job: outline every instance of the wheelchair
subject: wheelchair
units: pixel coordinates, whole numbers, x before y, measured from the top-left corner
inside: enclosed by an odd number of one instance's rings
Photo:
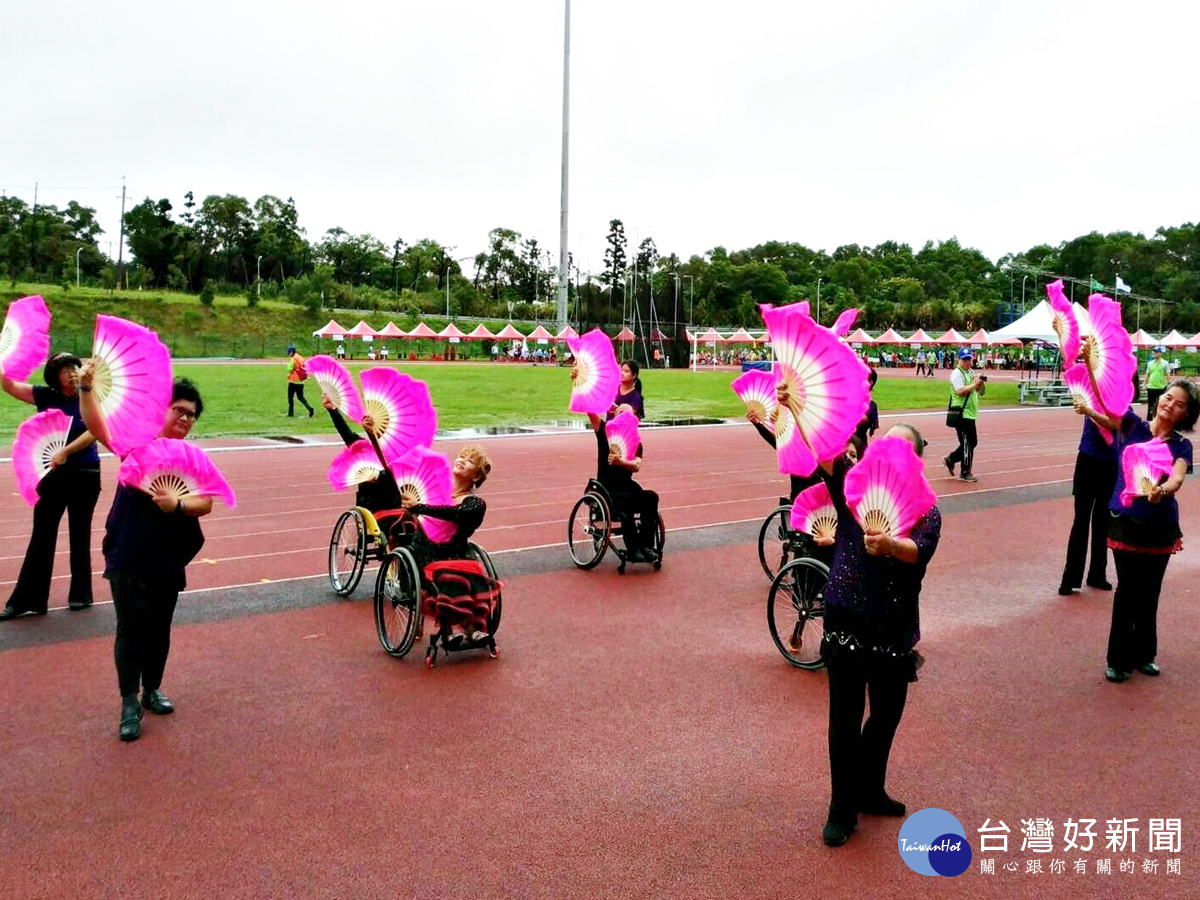
[[[492,560],[484,549],[468,541],[468,561],[478,563],[481,572],[497,585],[494,596],[490,598],[486,638],[476,641],[453,631],[453,623],[437,616],[428,583],[424,582],[416,558],[403,539],[387,553],[378,571],[374,592],[374,610],[377,636],[384,650],[397,660],[405,657],[422,634],[426,616],[433,618],[435,627],[431,634],[425,656],[425,666],[432,669],[440,652],[444,654],[485,648],[493,659],[500,655],[494,639],[502,616],[502,596]]]
[[[771,636],[778,650],[791,665],[806,670],[819,670],[825,665],[821,650],[823,634],[824,592],[828,579],[832,548],[819,548],[808,534],[792,531],[789,536],[788,552],[793,553],[793,557],[784,561],[772,581],[767,600],[767,619]]]
[[[359,583],[368,561],[382,561],[390,548],[389,533],[392,525],[404,517],[404,510],[396,509],[373,512],[361,506],[357,506],[341,514],[334,527],[329,545],[329,580],[332,588],[337,595],[344,598],[351,595]]]
[[[589,479],[584,495],[575,504],[570,515],[567,534],[570,554],[576,566],[585,570],[595,568],[602,560],[610,547],[619,560],[618,573],[624,574],[628,561],[628,551],[617,545],[613,539],[623,534],[622,522],[614,516],[614,503],[607,489],[595,479]],[[661,570],[663,549],[665,544],[665,526],[661,514],[658,517],[652,548],[656,557],[652,561],[653,570]]]
[[[773,581],[779,572],[787,563],[801,555],[805,548],[803,543],[807,536],[793,531],[789,525],[792,503],[788,498],[780,498],[778,506],[763,521],[758,538],[758,553],[761,566],[768,579]]]

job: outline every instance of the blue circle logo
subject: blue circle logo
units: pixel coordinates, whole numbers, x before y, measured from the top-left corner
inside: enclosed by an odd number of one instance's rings
[[[918,811],[907,818],[900,831],[898,845],[901,858],[910,869],[923,875],[952,877],[961,874],[970,866],[972,859],[972,850],[963,827],[956,817],[941,809],[929,808]]]

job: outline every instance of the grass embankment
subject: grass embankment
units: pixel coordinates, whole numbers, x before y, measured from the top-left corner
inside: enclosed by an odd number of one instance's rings
[[[532,425],[579,418],[567,411],[570,380],[566,367],[495,364],[432,363],[399,367],[428,384],[442,429],[497,425]],[[299,406],[297,418],[286,418],[286,362],[276,364],[174,364],[175,374],[192,378],[204,395],[205,411],[193,434],[197,437],[232,435],[305,435],[333,431],[319,403],[319,390],[313,378],[305,383],[307,397],[319,416],[311,422]],[[744,408],[728,386],[736,373],[675,370],[643,370],[642,377],[649,419],[696,417],[729,418],[743,416]],[[944,408],[948,394],[944,379],[880,379],[873,394],[881,410]],[[0,437],[10,439],[32,408],[5,397],[0,404]],[[1000,405],[1016,403],[1015,383],[990,384],[985,405]],[[356,372],[366,366],[352,362],[350,369]]]

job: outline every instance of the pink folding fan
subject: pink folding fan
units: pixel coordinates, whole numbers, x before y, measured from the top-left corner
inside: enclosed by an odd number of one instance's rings
[[[575,359],[572,375],[573,381],[569,409],[573,412],[603,415],[611,408],[620,386],[620,368],[617,362],[612,341],[602,330],[596,328],[577,338],[567,338],[568,346]]]
[[[118,471],[118,482],[150,494],[163,493],[175,499],[181,499],[188,496],[217,497],[230,509],[236,506],[234,491],[204,450],[187,441],[169,438],[158,438],[136,448],[125,457]]]
[[[390,465],[398,488],[402,497],[411,498],[418,503],[436,506],[453,504],[451,465],[445,456],[423,447],[415,447],[397,459],[390,460]],[[429,539],[437,543],[444,543],[453,537],[457,528],[456,524],[429,516],[423,516],[418,518],[422,528]]]
[[[13,301],[8,308],[0,335],[0,373],[16,381],[26,381],[36,369],[44,364],[48,356],[50,343],[49,332],[51,316],[41,296],[29,296]]]
[[[1097,412],[1120,416],[1132,401],[1134,391],[1132,378],[1137,366],[1130,338],[1122,323],[1120,303],[1100,294],[1092,294],[1089,298],[1089,314],[1092,332],[1082,341],[1081,350],[1083,361],[1088,367],[1094,392],[1100,402]]]
[[[153,440],[161,432],[174,387],[169,350],[152,330],[118,317],[98,315],[91,357],[95,368],[93,389],[103,415],[111,449],[119,456]]]
[[[1170,476],[1173,466],[1173,458],[1168,445],[1162,441],[1155,439],[1149,441],[1128,445],[1123,449],[1121,462],[1125,485],[1119,496],[1121,506],[1130,507],[1137,497],[1147,497],[1153,487],[1162,483]]]
[[[771,429],[774,429],[774,415],[777,405],[774,374],[760,370],[751,369],[731,381],[731,386],[737,396],[745,403],[747,410],[755,412],[763,425]]]
[[[1068,299],[1064,296],[1062,279],[1059,279],[1047,285],[1046,289],[1052,312],[1051,324],[1058,338],[1064,368],[1070,366],[1078,357],[1081,345],[1080,330],[1074,308]]]
[[[785,474],[810,475],[820,461],[831,459],[842,453],[869,406],[868,369],[851,347],[842,343],[830,329],[822,327],[809,317],[802,303],[763,311],[776,359],[776,383],[787,385],[790,401],[786,408],[780,407],[775,430],[780,472]]]
[[[854,308],[850,308],[843,311],[837,318],[832,328],[833,332],[839,337],[843,337],[849,334],[858,316],[859,310]]]
[[[323,394],[327,395],[344,417],[360,423],[364,413],[363,405],[356,387],[347,369],[330,355],[317,355],[308,359],[305,364],[305,371],[315,379]]]
[[[639,421],[634,413],[625,410],[606,423],[605,428],[610,450],[615,451],[624,461],[630,461],[634,459],[640,444]]]
[[[924,474],[922,463],[909,440],[898,435],[873,440],[861,460],[845,475],[845,495],[847,504],[860,526],[868,533],[886,533],[897,539],[908,537],[913,527],[933,506],[937,499]]]
[[[1082,363],[1076,363],[1064,372],[1063,379],[1070,392],[1072,398],[1080,400],[1087,408],[1097,412],[1101,411],[1101,403],[1094,390],[1090,372],[1086,364]],[[1103,427],[1097,427],[1098,432],[1106,444],[1112,445],[1114,439],[1110,430]]]
[[[66,446],[72,419],[59,410],[49,409],[30,417],[18,427],[12,447],[12,458],[18,491],[23,499],[32,507],[38,500],[37,485],[53,469],[52,456]]]
[[[800,492],[797,496],[790,514],[789,523],[792,530],[805,533],[815,538],[835,538],[838,515],[825,482],[820,482]]]
[[[416,447],[427,447],[432,444],[437,428],[437,416],[426,384],[394,369],[381,367],[363,370],[359,376],[362,385],[364,414],[372,416],[375,426],[375,434],[386,459],[398,457]]]
[[[384,469],[374,449],[368,441],[356,441],[336,455],[330,464],[327,474],[328,479],[335,490],[346,490],[359,484],[377,479]]]

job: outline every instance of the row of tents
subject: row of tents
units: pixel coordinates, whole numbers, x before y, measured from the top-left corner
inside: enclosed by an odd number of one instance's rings
[[[376,330],[362,319],[349,330],[331,319],[327,324],[313,333],[314,337],[325,338],[339,341],[357,338],[366,341],[385,339],[482,340],[503,340],[564,341],[569,338],[578,337],[578,332],[568,325],[556,335],[539,325],[527,334],[519,331],[510,323],[495,334],[482,323],[470,332],[464,332],[452,322],[439,332],[422,322],[407,332],[390,321],[381,329]],[[615,339],[633,341],[636,335],[626,327]]]

